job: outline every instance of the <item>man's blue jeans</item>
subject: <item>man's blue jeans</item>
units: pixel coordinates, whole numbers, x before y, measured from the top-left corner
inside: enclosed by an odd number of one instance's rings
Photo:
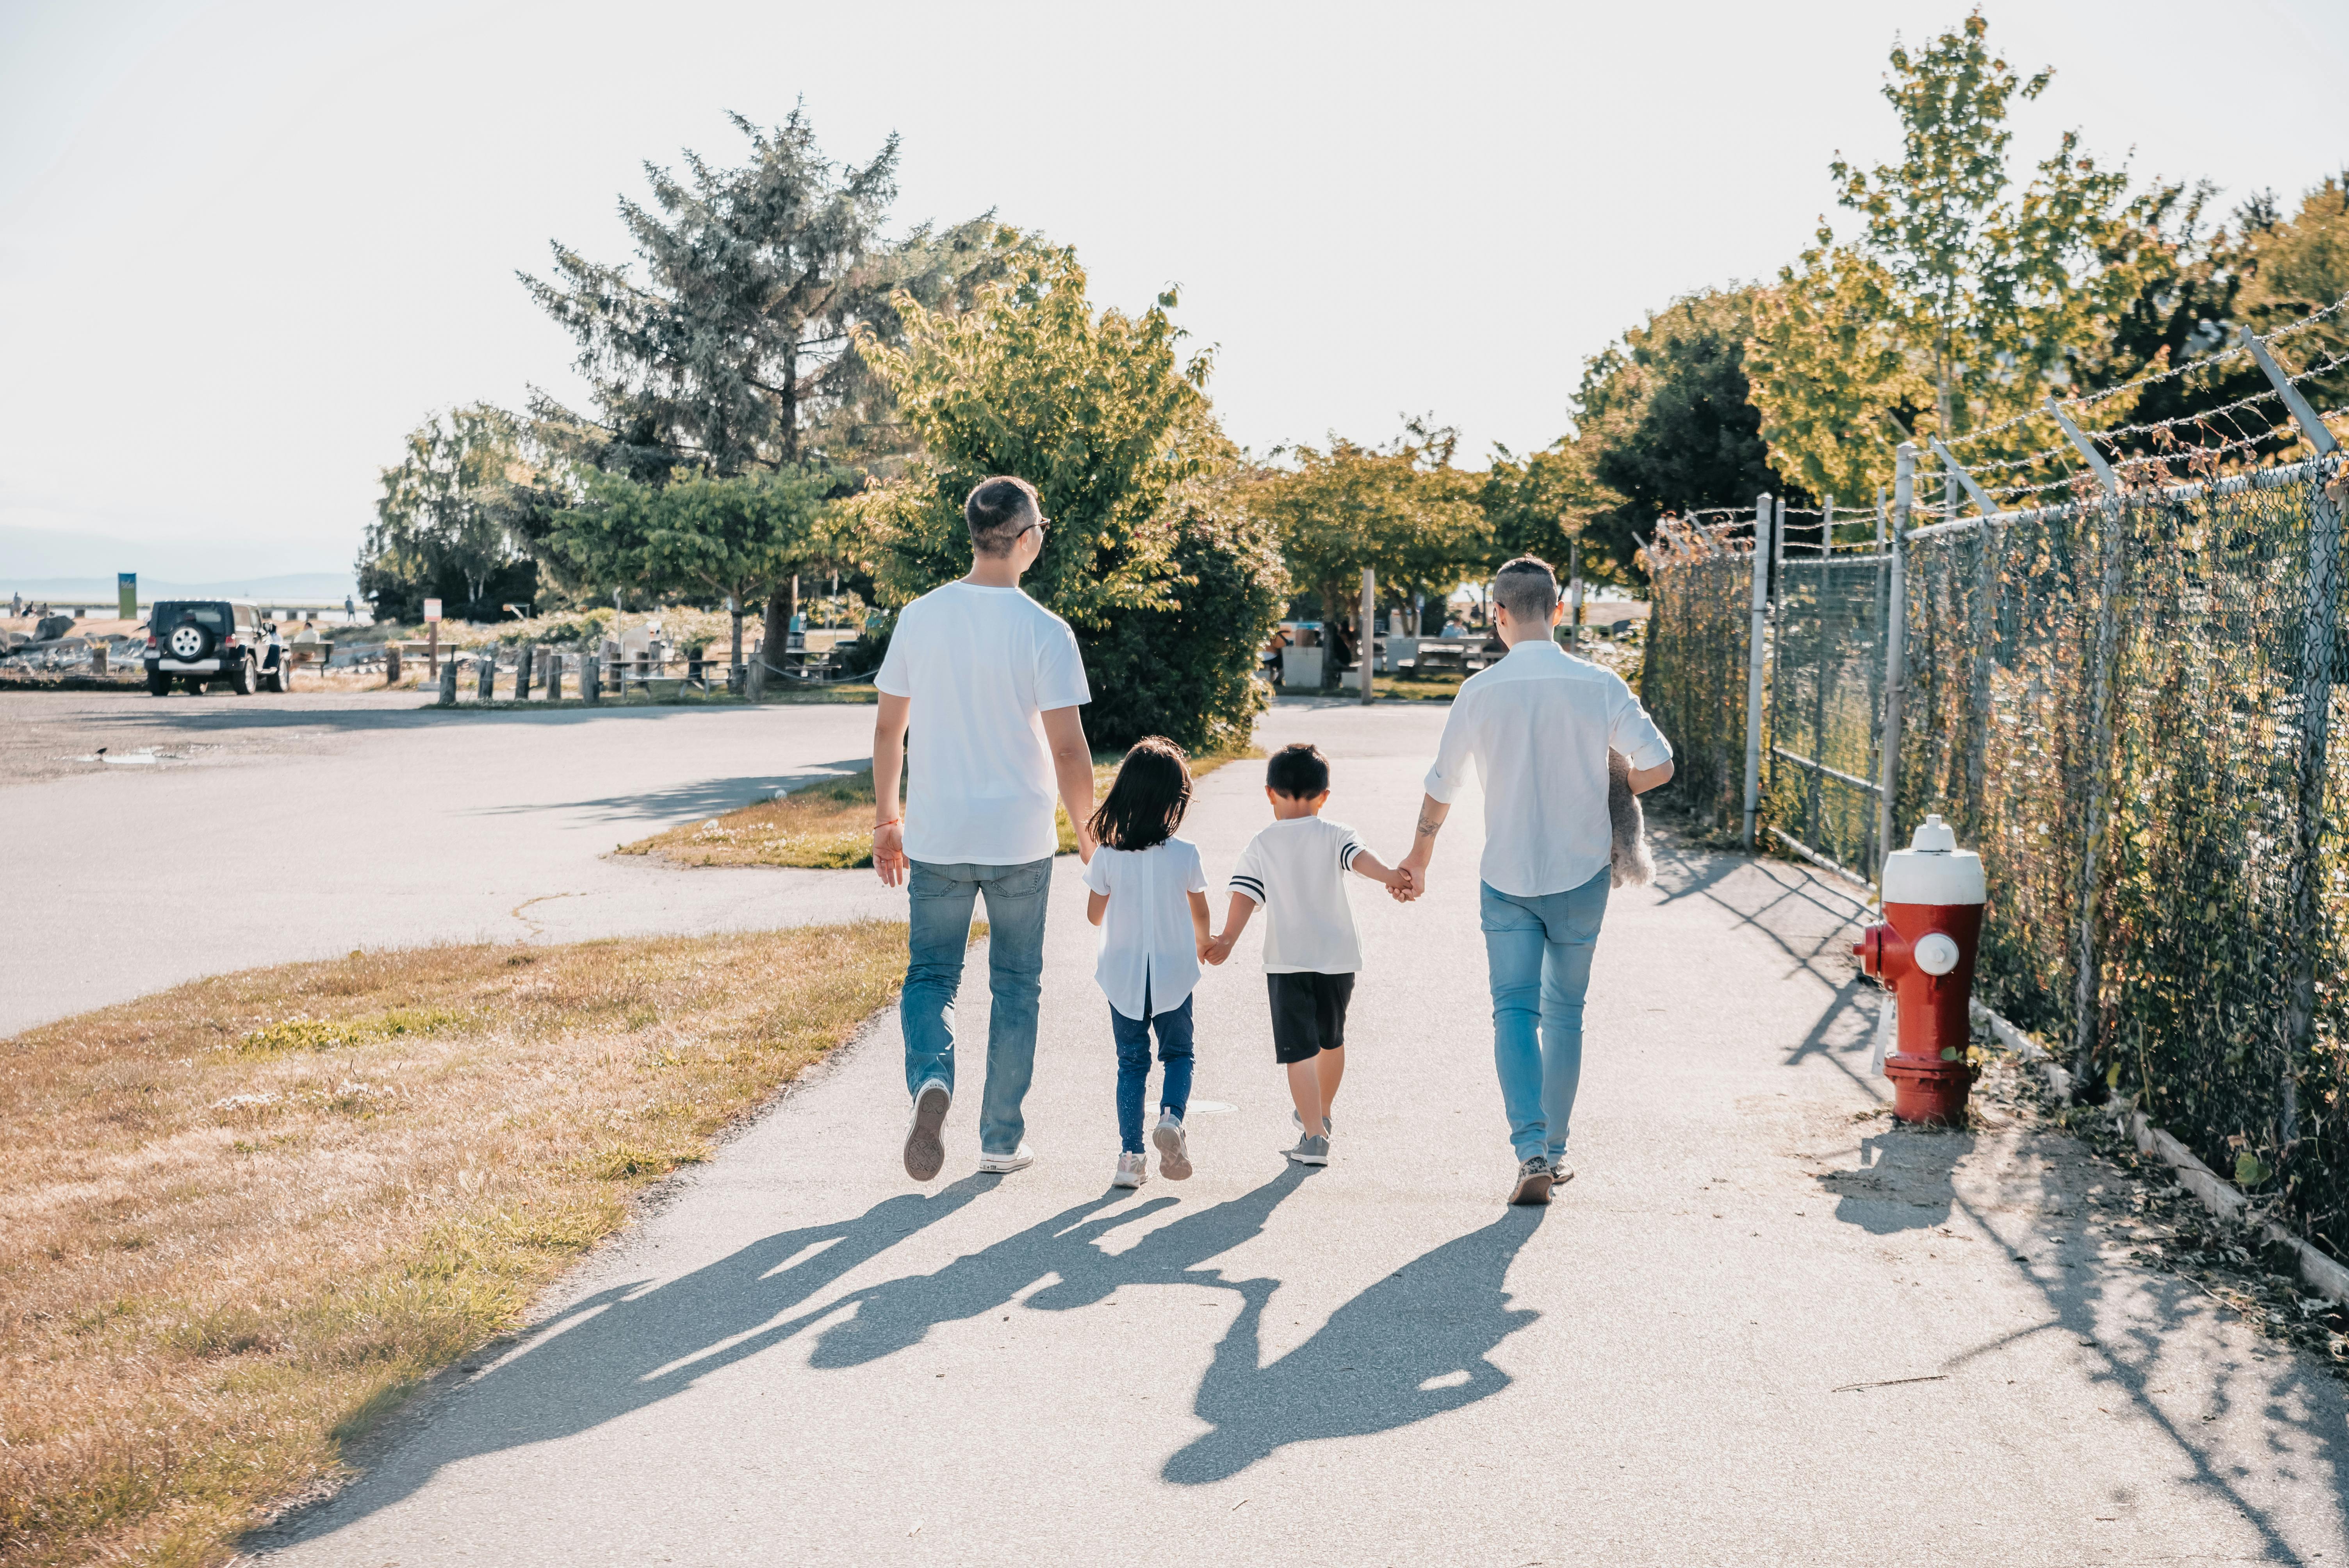
[[[1580,1070],[1583,1007],[1595,947],[1608,901],[1611,872],[1604,868],[1587,882],[1566,892],[1530,897],[1505,894],[1481,884],[1480,913],[1487,951],[1494,1014],[1495,1061],[1514,1151],[1520,1161],[1538,1154],[1555,1162],[1565,1151]]]
[[[1040,985],[1043,937],[1052,861],[1050,857],[1020,865],[942,864],[913,861],[909,879],[910,906],[909,962],[900,1003],[908,1095],[933,1078],[955,1088],[954,1007],[962,975],[975,900],[984,894],[988,926],[991,1007],[979,1129],[982,1153],[1016,1153],[1025,1128],[1020,1108],[1032,1076]]]

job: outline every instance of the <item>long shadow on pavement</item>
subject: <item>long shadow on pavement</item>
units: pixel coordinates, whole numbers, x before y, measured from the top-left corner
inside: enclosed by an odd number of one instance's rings
[[[1512,1380],[1488,1359],[1501,1341],[1537,1318],[1537,1311],[1506,1305],[1506,1274],[1547,1210],[1511,1208],[1491,1224],[1427,1253],[1346,1303],[1305,1343],[1268,1366],[1259,1364],[1261,1319],[1278,1281],[1233,1281],[1245,1298],[1243,1310],[1219,1346],[1198,1394],[1195,1412],[1215,1427],[1167,1460],[1163,1477],[1178,1484],[1206,1484],[1230,1478],[1290,1443],[1384,1432],[1449,1412],[1497,1393]]]
[[[2219,1310],[2197,1285],[2179,1275],[2101,1256],[2076,1195],[2056,1192],[2052,1168],[2040,1180],[2050,1191],[1985,1206],[1960,1191],[1957,1173],[1982,1140],[1975,1132],[1889,1130],[1861,1140],[1858,1167],[1827,1173],[1820,1184],[1837,1198],[1836,1218],[1876,1236],[1971,1224],[2000,1248],[2004,1267],[2013,1268],[2044,1302],[2045,1316],[2033,1326],[1957,1350],[1937,1367],[1945,1376],[2039,1333],[2061,1332],[2104,1363],[2090,1377],[2101,1398],[2126,1404],[2169,1440],[2197,1485],[2220,1492],[2257,1532],[2274,1561],[2298,1561],[2277,1511],[2261,1502],[2252,1478],[2199,1429],[2237,1405],[2256,1405],[2266,1422],[2295,1433],[2349,1519],[2349,1458],[2341,1451],[2345,1399],[2339,1382],[2289,1349],[2271,1367],[2197,1367],[2211,1381],[2210,1407],[2189,1425],[2151,1394],[2182,1375],[2170,1337],[2189,1322]],[[1744,923],[1836,988],[1803,1041],[1783,1058],[1790,1068],[1821,1056],[1880,1099],[1885,1090],[1843,1058],[1856,1055],[1863,1065],[1874,983],[1819,965],[1837,914],[1857,903],[1842,886],[1781,861],[1762,861],[1776,886]],[[1744,856],[1681,851],[1671,872],[1734,909],[1716,890]],[[2051,1247],[2035,1240],[2034,1222],[2069,1233]],[[2113,1298],[2125,1326],[2101,1319],[2099,1309]],[[2288,1469],[2291,1461],[2271,1436],[2270,1459]]]

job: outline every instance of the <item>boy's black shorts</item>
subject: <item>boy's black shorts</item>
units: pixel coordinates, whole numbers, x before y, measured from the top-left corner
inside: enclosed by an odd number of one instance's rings
[[[1268,974],[1273,1035],[1277,1062],[1287,1064],[1309,1060],[1323,1050],[1343,1047],[1346,1015],[1355,980],[1355,975],[1297,972]]]

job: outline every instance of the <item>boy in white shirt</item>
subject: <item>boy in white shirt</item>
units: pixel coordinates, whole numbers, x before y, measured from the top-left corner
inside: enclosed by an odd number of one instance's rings
[[[1327,1165],[1333,1124],[1329,1109],[1344,1074],[1344,1022],[1361,954],[1342,880],[1349,869],[1407,895],[1411,880],[1362,848],[1351,829],[1319,817],[1330,791],[1328,760],[1309,743],[1284,747],[1268,764],[1267,792],[1276,820],[1249,841],[1234,873],[1225,930],[1209,944],[1208,960],[1220,965],[1258,905],[1267,907],[1268,925],[1262,953],[1269,993],[1276,1059],[1285,1067],[1299,1135],[1288,1158],[1304,1165]]]

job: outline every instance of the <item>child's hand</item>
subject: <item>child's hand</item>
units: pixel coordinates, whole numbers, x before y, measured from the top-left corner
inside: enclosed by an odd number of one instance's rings
[[[1412,872],[1407,866],[1399,866],[1392,871],[1387,880],[1387,885],[1392,895],[1398,903],[1409,903],[1418,895]]]
[[[1233,947],[1233,941],[1227,936],[1219,936],[1210,941],[1206,946],[1206,960],[1209,964],[1219,966],[1228,958]]]

